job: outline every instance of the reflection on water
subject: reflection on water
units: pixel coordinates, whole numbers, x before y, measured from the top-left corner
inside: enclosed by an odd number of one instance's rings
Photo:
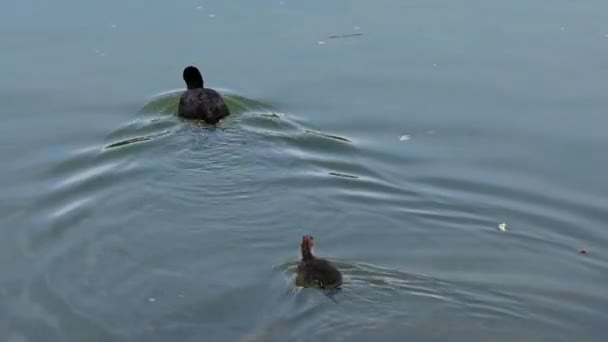
[[[148,134],[123,139],[113,143],[108,144],[105,148],[109,149],[146,141],[158,138],[173,132],[169,130],[157,131],[167,126],[174,126],[174,121],[164,117],[145,117],[137,119],[133,122],[111,134],[110,138],[115,139],[119,137],[133,135],[136,131],[140,130]],[[235,94],[228,94],[224,93],[223,97],[233,115],[222,121],[233,121],[235,116],[238,116],[246,112],[250,115],[254,115],[265,121],[265,119],[282,119],[278,113],[273,112],[271,108],[260,103]],[[174,115],[177,111],[179,101],[182,91],[168,91],[161,94],[150,101],[142,108],[141,113]],[[329,138],[347,141],[347,139],[318,132],[306,131],[308,133],[321,135]],[[202,122],[188,120],[191,124],[198,125],[205,127],[211,127]]]

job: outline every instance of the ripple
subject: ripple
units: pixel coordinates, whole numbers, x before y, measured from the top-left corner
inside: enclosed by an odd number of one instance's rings
[[[334,264],[343,272],[344,282],[342,291],[336,296],[338,306],[332,306],[319,298],[313,301],[313,293],[321,291],[311,289],[293,292],[294,297],[291,301],[300,303],[296,305],[284,304],[293,311],[281,312],[281,317],[276,317],[266,326],[247,336],[247,341],[259,341],[276,336],[273,332],[285,325],[298,327],[283,332],[293,340],[297,340],[304,335],[318,339],[337,339],[355,336],[398,322],[413,329],[420,329],[429,317],[420,316],[420,312],[407,311],[408,307],[427,307],[432,312],[445,314],[451,312],[486,321],[494,318],[524,320],[529,317],[523,309],[520,301],[499,291],[482,290],[457,283],[444,281],[430,276],[404,272],[396,269],[358,262],[348,262],[337,260]],[[276,266],[277,270],[285,274],[293,287],[297,263],[289,262]],[[350,333],[336,332],[336,327],[349,327]]]
[[[582,222],[593,224],[605,221],[608,217],[605,211],[594,205],[573,200],[570,196],[552,196],[536,190],[539,185],[536,180],[527,180],[521,184],[504,181],[499,179],[493,182],[467,179],[460,177],[436,177],[429,176],[417,178],[419,182],[427,184],[432,192],[442,192],[444,208],[453,212],[449,215],[443,216],[450,221],[458,216],[465,217],[464,221],[475,221],[488,227],[495,226],[497,221],[504,221],[502,217],[509,217],[511,231],[554,242],[559,246],[565,246],[569,243],[577,244],[581,241],[590,241],[603,238],[593,235],[588,231],[566,229],[570,227],[575,227]],[[476,213],[466,213],[472,209],[465,208],[453,199],[465,199],[478,208]],[[518,229],[512,225],[513,221],[526,223],[526,229]],[[488,216],[495,216],[494,221],[488,220]],[[433,218],[445,221],[439,215]],[[519,179],[526,179],[522,175]],[[568,236],[563,234],[568,231]]]
[[[554,297],[569,294],[564,285],[544,274],[521,273],[520,265],[525,263],[529,270],[555,263],[554,257],[566,255],[559,267],[588,275],[591,280],[602,280],[592,272],[602,268],[601,256],[582,259],[576,252],[544,253],[546,248],[563,250],[595,236],[584,232],[554,234],[557,228],[580,222],[596,222],[606,218],[600,204],[582,207],[575,199],[539,193],[522,184],[487,180],[465,167],[447,175],[438,161],[419,151],[403,156],[347,134],[312,128],[296,116],[234,94],[225,95],[236,113],[215,128],[166,115],[173,112],[180,89],[157,96],[138,113],[108,134],[100,145],[71,148],[46,168],[32,217],[32,225],[21,242],[29,257],[46,256],[36,270],[45,274],[47,290],[65,307],[99,327],[113,327],[107,332],[135,340],[226,338],[243,341],[288,340],[348,340],[389,329],[409,337],[414,330],[423,336],[448,337],[456,322],[480,331],[492,331],[494,323],[504,321],[509,327],[533,319],[549,329],[565,319],[558,313],[541,311],[550,307],[550,300],[540,291],[551,285]],[[332,252],[345,278],[344,290],[330,300],[319,291],[295,288],[293,280],[296,262],[284,263],[269,271],[269,254],[284,255],[285,242],[299,232],[296,223],[315,234],[322,231],[330,242],[345,241]],[[571,304],[601,295],[601,286],[586,285],[590,294],[564,300]],[[602,311],[580,305],[574,309],[597,316]],[[496,228],[500,222],[508,222],[510,229],[499,234]],[[527,311],[526,301],[539,302],[540,308]],[[364,247],[363,240],[380,245],[379,250]],[[367,262],[349,261],[354,256]]]
[[[8,313],[0,323],[0,328],[5,336],[18,336],[25,341],[34,341],[45,340],[56,341],[97,339],[102,340],[117,340],[118,336],[105,326],[76,310],[54,292],[52,288],[48,287],[43,277],[37,276],[12,284],[7,283],[3,284],[5,293],[0,294],[4,307],[10,311],[1,310],[3,314]]]

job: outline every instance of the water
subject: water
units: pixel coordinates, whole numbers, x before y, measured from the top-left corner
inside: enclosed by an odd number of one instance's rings
[[[538,2],[522,1],[284,1],[101,1],[5,1],[0,7],[0,106],[3,122],[0,126],[0,340],[5,341],[473,341],[603,341],[608,314],[607,277],[608,205],[606,117],[608,5],[599,0]],[[182,121],[171,115],[184,65],[199,65],[209,85],[223,90],[235,114],[215,129]],[[314,234],[319,255],[333,259],[345,274],[345,289],[332,300],[315,290],[294,288],[293,281],[301,235]],[[346,34],[363,34],[344,38],[327,38]]]

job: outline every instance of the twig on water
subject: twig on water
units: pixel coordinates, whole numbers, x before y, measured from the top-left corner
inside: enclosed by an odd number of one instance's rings
[[[359,36],[363,36],[363,34],[359,33],[356,33],[352,34],[336,35],[328,36],[329,39],[346,38],[354,37]]]

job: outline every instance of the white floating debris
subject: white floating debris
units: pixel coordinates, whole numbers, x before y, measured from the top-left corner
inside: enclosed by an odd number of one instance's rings
[[[505,223],[500,223],[502,224],[498,224],[500,225],[498,226],[501,231],[506,231],[507,229],[507,224]]]
[[[437,64],[433,64],[434,68],[435,67],[439,66]]]
[[[215,16],[215,14],[209,14],[210,19],[211,18],[214,18]]]
[[[407,141],[411,139],[410,135],[403,135],[398,139],[401,141]]]
[[[560,28],[561,31],[565,31],[565,28],[563,27]]]
[[[204,6],[200,5],[196,7],[196,10],[201,10],[204,8],[202,7]]]
[[[360,30],[360,27],[356,26],[352,28],[355,30]]]
[[[94,53],[98,55],[99,56],[103,57],[107,54],[99,49],[94,49]]]
[[[151,302],[155,302],[156,299],[154,298],[148,298],[148,301]]]
[[[182,294],[178,294],[179,299],[180,298],[184,298],[184,295]]]
[[[111,27],[111,28],[116,29],[117,27],[117,25],[116,24],[112,24]]]
[[[605,34],[604,37],[608,37],[608,34]]]
[[[323,41],[318,41],[318,45],[324,45],[327,43]]]
[[[279,4],[281,5],[285,5],[285,2],[284,1],[280,1]]]
[[[426,135],[434,135],[436,133],[435,130],[430,130],[424,133],[428,134]]]

